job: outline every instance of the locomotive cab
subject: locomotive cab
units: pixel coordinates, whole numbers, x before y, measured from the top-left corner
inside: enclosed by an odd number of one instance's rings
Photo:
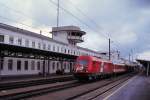
[[[93,78],[94,75],[95,77],[95,73],[99,73],[100,67],[100,63],[96,58],[89,56],[79,56],[76,61],[74,73],[74,76],[79,79],[86,79]]]
[[[84,57],[77,59],[75,66],[75,72],[78,72],[76,73],[81,72],[79,73],[84,72],[82,73],[87,72],[88,72],[89,61],[90,60]]]

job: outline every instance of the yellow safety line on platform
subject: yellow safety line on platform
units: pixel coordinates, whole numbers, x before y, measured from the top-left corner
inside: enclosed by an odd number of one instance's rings
[[[124,87],[130,82],[138,76],[137,74],[136,76],[135,76],[128,81],[120,87],[115,91],[103,99],[103,100],[107,100],[116,93],[121,89]]]

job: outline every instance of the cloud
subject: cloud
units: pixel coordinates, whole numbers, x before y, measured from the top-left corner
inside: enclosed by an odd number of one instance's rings
[[[145,51],[141,53],[138,54],[138,59],[149,60],[150,60],[150,50],[146,50],[148,51]]]
[[[150,4],[149,0],[113,0],[60,0],[60,5],[66,9],[79,18],[80,18],[80,21],[76,19],[69,14],[60,9],[60,25],[74,25],[78,26],[83,30],[87,32],[87,35],[83,37],[85,37],[85,42],[78,45],[99,51],[107,51],[108,49],[108,40],[102,34],[112,39],[113,43],[111,43],[111,49],[119,49],[121,53],[125,56],[129,53],[130,53],[132,48],[136,48],[136,49],[135,53],[139,53],[144,52],[150,48],[149,46],[150,42],[149,38],[150,36],[150,28],[149,30],[150,22],[150,9],[149,4]],[[18,0],[1,0],[0,2],[0,16],[4,16],[4,17],[17,21],[11,21],[6,19],[0,18],[0,22],[7,23],[13,25],[20,26],[27,29],[32,30],[25,26],[18,24],[18,22],[30,25],[31,26],[36,28],[38,33],[40,31],[38,30],[43,30],[43,34],[45,35],[49,35],[49,33],[45,33],[44,31],[51,31],[51,27],[56,26],[56,12],[57,6],[49,2],[49,0],[24,0],[26,1]],[[86,16],[80,13],[76,8],[76,7],[80,9]],[[1,5],[1,2],[2,3],[6,5],[11,9],[9,9],[3,5]],[[12,9],[16,9],[16,10],[21,12],[22,13],[17,13]],[[95,21],[93,22],[88,19],[90,18],[91,19]],[[83,24],[83,22],[87,24],[87,25]],[[52,1],[57,2],[57,0]],[[117,44],[117,46],[115,45],[113,44]],[[88,18],[85,16],[90,17]],[[94,31],[96,30],[97,32]]]
[[[105,38],[101,37],[101,35],[93,33],[92,35],[92,32],[88,32],[84,37],[84,43],[78,44],[81,46],[91,49],[98,51],[106,51],[106,49],[108,46],[108,40]]]

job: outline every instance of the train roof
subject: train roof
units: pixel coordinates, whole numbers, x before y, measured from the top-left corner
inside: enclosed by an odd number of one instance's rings
[[[99,58],[92,56],[78,56],[80,57],[89,58],[94,61],[104,62],[111,63],[112,63],[112,61]]]

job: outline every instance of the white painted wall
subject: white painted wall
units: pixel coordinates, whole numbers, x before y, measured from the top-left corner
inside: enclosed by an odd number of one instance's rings
[[[9,44],[9,38],[10,36],[14,37],[14,41],[13,45],[18,45],[18,38],[21,38],[22,40],[22,45],[20,46],[25,46],[25,41],[28,40],[29,40],[29,47],[32,48],[32,41],[36,42],[35,43],[35,48],[38,49],[43,49],[43,44],[46,44],[46,51],[50,51],[56,52],[65,53],[65,48],[66,50],[66,54],[68,54],[68,49],[70,55],[74,55],[74,51],[75,51],[75,55],[83,55],[87,54],[93,56],[102,56],[99,54],[95,54],[95,52],[90,51],[83,49],[79,49],[75,46],[68,44],[67,35],[67,33],[63,32],[62,33],[58,33],[59,36],[54,37],[55,40],[60,41],[65,43],[67,44],[63,44],[50,40],[44,40],[40,38],[26,35],[22,34],[18,32],[15,32],[8,30],[0,28],[0,34],[3,35],[4,35],[4,43]],[[23,75],[34,74],[38,74],[39,72],[43,72],[43,62],[44,61],[35,59],[17,58],[13,58],[5,57],[4,60],[4,68],[1,72],[1,75]],[[55,65],[55,69],[52,68],[52,63],[55,62],[55,63],[58,61],[50,61],[50,62],[49,66],[48,65],[48,61],[46,61],[45,68],[46,68],[46,72],[55,73],[57,69],[57,65]],[[8,61],[9,59],[13,59],[13,70],[8,70]],[[22,64],[22,66],[21,71],[17,71],[16,67],[17,65],[17,60],[21,60]],[[28,70],[24,70],[24,61],[26,61],[26,59],[29,63],[29,66],[28,64],[29,69]],[[69,63],[64,61],[63,66],[65,62],[66,63],[66,67],[65,72],[70,72],[70,71]],[[35,62],[35,70],[31,70],[31,61],[34,60]],[[41,62],[41,66],[40,70],[37,70],[37,61],[39,61]],[[38,43],[42,44],[41,45],[41,48],[38,48]],[[60,61],[59,63],[59,69],[61,66]],[[50,45],[50,49],[48,50],[48,45]],[[55,47],[55,51],[53,51],[53,47]],[[48,72],[48,66],[49,67],[49,70]],[[57,49],[59,46],[59,50]]]

